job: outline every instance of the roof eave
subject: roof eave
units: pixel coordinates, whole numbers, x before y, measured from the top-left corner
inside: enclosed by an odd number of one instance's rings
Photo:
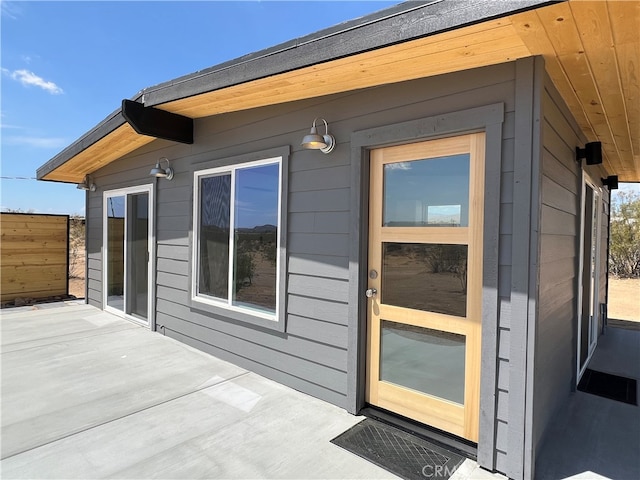
[[[146,106],[155,106],[283,73],[432,35],[554,3],[560,3],[567,0],[458,0],[454,2],[443,0],[420,0],[405,2],[393,7],[325,29],[313,34],[297,39],[185,76],[142,90],[133,99],[141,102]],[[55,180],[46,177],[82,152],[127,123],[122,114],[122,109],[118,109],[80,138],[39,168],[36,175],[39,180]]]
[[[96,143],[127,122],[122,115],[121,109],[117,109],[92,129],[40,167],[37,169],[36,176],[38,180],[48,180],[45,177],[71,159],[92,145]]]
[[[502,17],[550,4],[559,3],[567,0],[457,0],[453,2],[444,0],[407,2],[318,32],[310,35],[269,48],[213,67],[148,88],[143,91],[144,106],[155,106],[275,75],[362,53]]]

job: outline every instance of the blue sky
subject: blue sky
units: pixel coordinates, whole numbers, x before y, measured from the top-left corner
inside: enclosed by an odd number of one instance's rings
[[[1,186],[0,207],[5,208],[31,210],[42,213],[84,214],[84,192],[77,190],[74,185],[16,179],[12,177],[34,177],[36,169],[117,109],[122,99],[131,97],[141,89],[385,8],[401,1],[266,1],[128,2],[122,1],[100,2],[15,2],[1,0],[1,102],[0,106],[1,168]]]
[[[128,2],[122,1],[100,2],[15,2],[2,0],[1,27],[1,177],[35,177],[36,169],[97,124],[119,107],[122,99],[131,97],[142,89],[385,8],[401,1],[264,1]],[[0,207],[48,213],[84,214],[84,193],[73,185],[2,178]]]

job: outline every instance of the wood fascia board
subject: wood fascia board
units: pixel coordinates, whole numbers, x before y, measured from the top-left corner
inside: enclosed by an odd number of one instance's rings
[[[137,134],[129,124],[125,123],[104,136],[84,150],[69,159],[63,164],[38,179],[45,180],[78,183],[82,181],[85,175],[91,173],[154,140],[156,138]]]
[[[178,100],[162,105],[164,109],[196,118],[246,109],[316,97],[421,78],[510,61],[530,55],[529,51],[514,31],[507,18],[488,22],[481,28],[477,25],[463,29],[417,40],[297,70],[185,99]]]
[[[122,117],[120,109],[118,109],[75,142],[66,148],[46,163],[37,169],[36,176],[39,179],[47,179],[52,172],[82,152],[91,147],[110,134],[121,126],[126,123],[124,117]]]
[[[497,2],[481,2],[477,0],[462,0],[454,2],[445,2],[436,0],[409,8],[404,4],[395,12],[382,11],[386,17],[364,18],[327,30],[261,52],[184,77],[144,90],[144,105],[155,106],[253,81],[381,48],[465,27],[544,5],[555,3],[559,0],[508,0]]]

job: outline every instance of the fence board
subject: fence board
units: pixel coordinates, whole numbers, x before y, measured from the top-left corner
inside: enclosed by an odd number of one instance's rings
[[[69,215],[49,215],[2,213],[0,217],[0,261],[1,283],[0,300],[4,302],[13,300],[19,297],[27,298],[40,298],[52,296],[68,296],[68,235]]]

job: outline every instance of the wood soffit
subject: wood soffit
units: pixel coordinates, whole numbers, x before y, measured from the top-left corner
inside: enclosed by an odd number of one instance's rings
[[[618,175],[621,182],[640,182],[640,0],[618,1],[571,0],[498,19],[266,77],[162,104],[158,108],[192,118],[198,118],[410,80],[506,62],[535,55],[544,56],[547,72],[589,141],[602,141],[604,167],[609,174]],[[77,183],[90,173],[154,140],[154,138],[138,134],[125,122],[59,166],[44,175],[42,179]]]

